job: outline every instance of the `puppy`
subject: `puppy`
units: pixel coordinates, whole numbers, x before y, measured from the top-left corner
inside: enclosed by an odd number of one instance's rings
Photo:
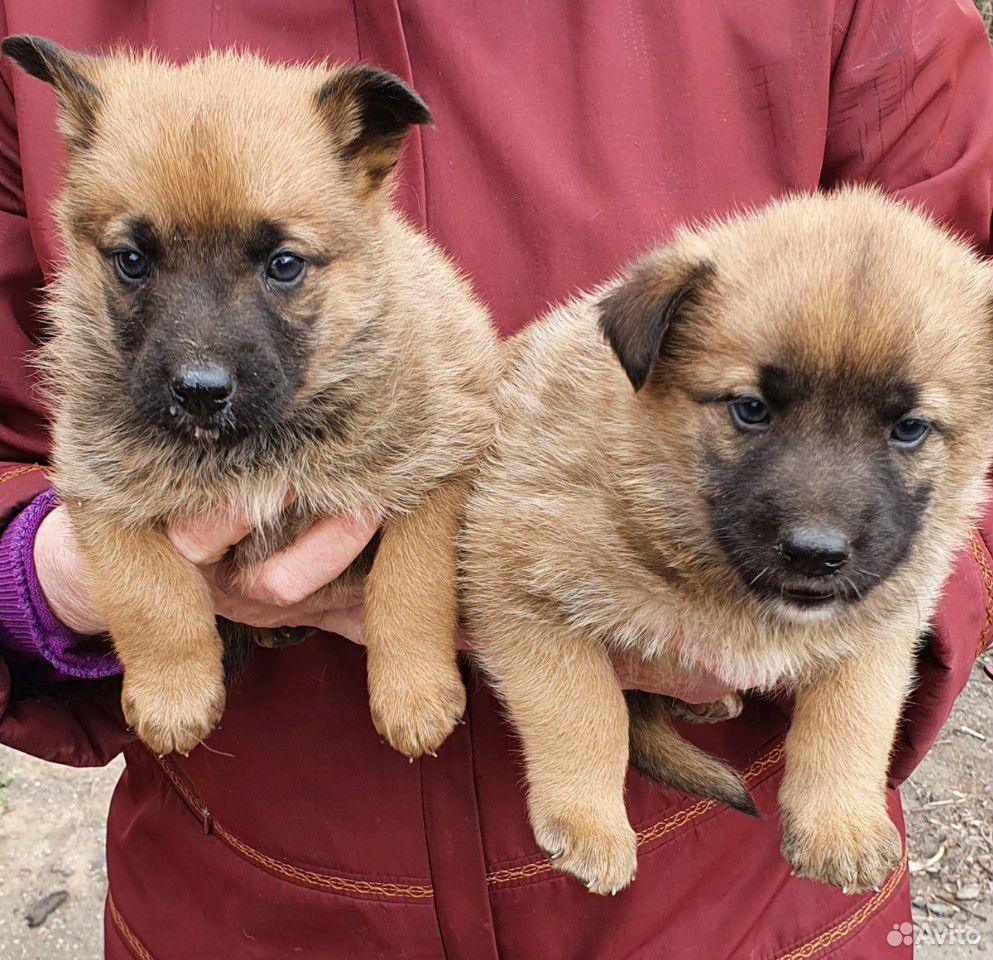
[[[220,640],[206,584],[164,536],[167,524],[206,510],[229,508],[251,516],[258,527],[233,553],[234,576],[285,546],[318,517],[379,511],[385,520],[364,587],[369,691],[374,724],[395,748],[412,757],[437,748],[464,710],[465,697],[454,649],[456,602],[454,542],[469,473],[491,433],[496,344],[486,313],[450,262],[389,209],[388,178],[408,129],[431,120],[426,104],[397,77],[365,65],[280,67],[248,54],[213,53],[174,67],[145,52],[85,57],[35,37],[7,38],[2,49],[26,71],[54,86],[69,157],[58,213],[67,258],[48,300],[54,331],[43,360],[54,409],[54,480],[71,515],[90,590],[106,619],[124,670],[123,711],[140,738],[157,752],[188,751],[217,723],[225,697]]]
[[[993,430],[993,325],[990,270],[962,243],[906,207],[864,188],[783,200],[753,214],[682,233],[607,287],[553,311],[516,338],[510,372],[498,392],[498,434],[470,500],[464,537],[466,602],[479,656],[524,741],[532,829],[554,865],[604,894],[627,886],[636,871],[636,839],[624,811],[623,786],[629,751],[629,714],[607,657],[610,647],[634,653],[668,670],[711,671],[735,690],[791,690],[796,696],[780,796],[784,854],[799,874],[854,891],[878,885],[900,856],[899,835],[886,814],[884,777],[897,723],[912,679],[915,647],[984,496]],[[659,702],[638,698],[632,722],[636,765],[662,779],[696,788],[699,777],[685,762]]]

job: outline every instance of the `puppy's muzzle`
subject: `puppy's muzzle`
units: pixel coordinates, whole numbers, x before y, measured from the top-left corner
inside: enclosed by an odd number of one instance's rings
[[[236,387],[234,376],[227,368],[217,364],[184,365],[173,378],[170,384],[170,392],[177,414],[181,411],[194,421],[206,424],[229,409]]]

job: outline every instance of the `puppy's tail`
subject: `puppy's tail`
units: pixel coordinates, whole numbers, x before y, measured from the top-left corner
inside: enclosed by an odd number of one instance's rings
[[[672,728],[664,697],[637,691],[625,691],[629,711],[630,749],[630,764],[643,776],[660,785],[675,788],[717,801],[752,816],[759,816],[750,793],[732,768],[686,741]]]

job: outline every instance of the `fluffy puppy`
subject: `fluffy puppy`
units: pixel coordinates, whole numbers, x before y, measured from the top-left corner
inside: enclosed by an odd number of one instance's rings
[[[369,689],[374,725],[396,748],[411,756],[437,748],[465,708],[453,639],[456,617],[454,541],[469,472],[491,433],[496,343],[485,312],[451,262],[389,209],[388,177],[408,129],[431,120],[425,103],[397,77],[367,66],[276,66],[250,54],[212,53],[175,67],[148,53],[76,54],[37,37],[7,38],[2,49],[26,71],[54,86],[69,155],[58,213],[67,256],[47,303],[54,330],[43,359],[54,410],[54,480],[71,514],[90,589],[105,617],[124,670],[123,705],[128,722],[154,751],[188,751],[213,728],[224,705],[222,645],[204,580],[169,544],[166,525],[206,509],[231,508],[252,516],[259,527],[234,552],[236,574],[289,543],[314,520],[331,514],[382,511],[384,522],[365,586]]]
[[[912,679],[915,647],[984,496],[993,430],[993,326],[990,270],[969,248],[909,208],[866,188],[782,200],[752,214],[681,234],[634,265],[623,279],[551,312],[517,338],[507,379],[498,390],[498,435],[470,501],[465,535],[466,602],[480,657],[522,738],[530,788],[529,811],[536,838],[555,864],[601,894],[625,887],[636,873],[636,841],[623,806],[623,783],[629,756],[629,713],[610,666],[608,648],[627,650],[671,670],[710,670],[734,689],[796,693],[780,801],[784,854],[800,874],[856,891],[879,884],[900,856],[899,835],[886,814],[884,777],[897,723]],[[700,786],[657,703],[639,698],[631,719],[636,765],[669,782]]]

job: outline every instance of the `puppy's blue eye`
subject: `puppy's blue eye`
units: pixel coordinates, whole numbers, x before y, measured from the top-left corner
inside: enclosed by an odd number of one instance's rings
[[[897,423],[892,429],[890,436],[892,442],[902,447],[909,448],[914,448],[922,444],[930,431],[930,425],[927,420],[920,417],[906,417]]]
[[[133,248],[116,252],[113,256],[115,267],[119,277],[126,282],[131,283],[146,279],[150,273],[151,267],[150,261],[141,253]]]
[[[751,396],[744,396],[733,400],[728,404],[733,423],[741,430],[754,430],[768,425],[771,419],[770,411],[766,405],[761,399]]]
[[[269,280],[282,285],[293,285],[302,279],[306,266],[306,260],[298,255],[283,251],[273,255],[269,260],[266,267],[266,275]]]

